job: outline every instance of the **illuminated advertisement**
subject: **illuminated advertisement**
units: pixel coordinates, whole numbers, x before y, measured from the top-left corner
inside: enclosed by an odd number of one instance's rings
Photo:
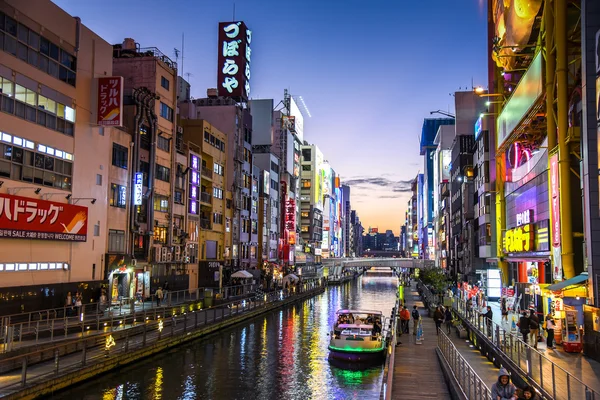
[[[550,203],[552,220],[551,233],[553,259],[554,263],[553,276],[554,280],[562,280],[562,269],[561,246],[561,240],[560,235],[561,231],[560,216],[560,204],[559,181],[559,176],[558,153],[554,153],[550,157],[549,163],[550,165],[549,171],[550,175],[551,191],[551,205]]]
[[[142,204],[143,192],[142,194],[143,188],[143,173],[141,172],[136,172],[134,176],[134,205],[140,205]]]
[[[190,169],[189,174],[190,178],[189,191],[189,202],[188,211],[190,214],[197,215],[199,211],[199,204],[198,200],[199,194],[199,178],[200,160],[198,156],[191,154],[190,157]]]
[[[290,232],[296,232],[296,207],[294,199],[288,199],[285,203],[285,229]]]
[[[323,197],[325,193],[323,190],[323,186],[322,173],[324,159],[322,153],[317,146],[314,146],[315,150],[316,168],[313,172],[313,184],[314,194],[313,203],[318,210],[323,210]]]
[[[250,96],[250,87],[252,51],[250,45],[252,41],[252,32],[246,26],[243,21],[219,23],[218,46],[218,92],[220,96],[244,98],[246,101]]]
[[[124,81],[123,77],[103,77],[98,79],[98,98],[97,121],[97,125],[104,126],[123,126],[123,93]]]
[[[269,171],[263,171],[263,193],[267,195],[269,194],[270,190],[270,175]]]

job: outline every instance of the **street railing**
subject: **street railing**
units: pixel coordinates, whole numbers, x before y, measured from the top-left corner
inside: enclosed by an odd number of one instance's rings
[[[484,318],[482,314],[476,310],[468,309],[465,301],[454,296],[453,301],[453,310],[467,321],[489,340],[491,344],[496,350],[501,352],[514,363],[517,368],[540,388],[553,398],[558,400],[567,399],[573,399],[600,400],[600,393],[564,369],[553,362],[543,354],[519,338],[518,333],[505,330],[501,325],[491,320]]]
[[[201,288],[189,290],[171,291],[166,291],[163,298],[159,299],[155,294],[143,299],[121,298],[108,304],[103,304],[99,302],[84,304],[78,307],[73,305],[64,307],[11,315],[0,317],[0,343],[3,343],[2,352],[8,352],[25,343],[51,342],[66,339],[69,333],[73,333],[79,329],[81,334],[107,326],[112,330],[116,321],[120,320],[124,316],[140,314],[145,312],[188,303],[205,302],[208,298],[204,295],[210,290],[210,299],[217,298],[224,300],[251,295],[257,290],[258,285],[250,284],[220,288]]]
[[[398,297],[389,323],[388,341],[386,350],[387,352],[387,357],[384,368],[384,376],[382,380],[382,386],[380,392],[380,400],[388,400],[392,398],[392,393],[395,359],[395,347],[397,339],[396,337],[397,331],[398,317],[400,310],[400,300]]]
[[[459,385],[467,399],[491,399],[491,392],[483,380],[478,375],[456,348],[452,342],[444,332],[440,328],[438,338],[438,346],[456,381]]]
[[[299,284],[292,290],[280,290],[256,296],[252,299],[239,300],[207,309],[199,309],[192,307],[185,309],[160,309],[146,310],[136,318],[130,316],[133,326],[140,327],[137,333],[129,335],[129,330],[121,337],[113,338],[113,331],[73,340],[40,350],[0,360],[0,397],[37,383],[76,371],[86,366],[153,345],[163,340],[193,331],[199,327],[222,321],[235,316],[296,296],[321,290],[326,286],[322,279]],[[67,345],[75,351],[66,352]],[[19,368],[20,373],[9,372]],[[51,368],[47,367],[51,362]]]

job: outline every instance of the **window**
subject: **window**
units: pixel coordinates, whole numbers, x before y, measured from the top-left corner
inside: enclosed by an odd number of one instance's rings
[[[115,143],[113,143],[113,147],[112,162],[113,165],[120,168],[127,169],[128,159],[128,149],[125,147]]]
[[[169,182],[170,180],[170,169],[159,164],[157,164],[156,167],[156,178],[165,182]]]
[[[161,77],[161,85],[164,89],[169,90],[170,88],[170,83],[168,79],[166,77],[162,76]]]
[[[149,168],[149,163],[144,161],[140,161],[140,171],[138,172],[142,172],[143,176],[143,186],[148,186],[148,179],[150,167]]]
[[[250,189],[251,181],[251,177],[249,175],[245,174],[243,176],[243,187],[247,189]]]
[[[271,170],[276,173],[278,174],[279,172],[279,165],[277,164],[273,161],[271,161]]]
[[[97,237],[98,236],[100,236],[100,227],[99,223],[97,224],[95,224],[94,227],[93,231],[93,235]]]
[[[204,134],[204,141],[208,143],[210,142],[210,136],[211,136],[209,132],[207,131],[205,131]]]
[[[154,198],[154,210],[157,211],[164,212],[168,212],[169,208],[169,202],[168,197],[160,195],[155,195]]]
[[[114,230],[110,229],[109,232],[109,236],[108,253],[125,253],[125,232],[121,230]]]
[[[216,163],[214,163],[213,166],[213,172],[218,175],[223,176],[224,174],[224,167]]]
[[[303,165],[302,168],[303,171],[311,171],[311,165]]]
[[[166,243],[167,235],[167,227],[161,226],[157,226],[153,228],[154,232],[154,241],[158,243]]]
[[[97,174],[96,177],[96,185],[97,185],[101,186],[102,184],[102,176],[101,174]]]
[[[214,213],[213,216],[213,223],[216,224],[223,224],[223,215],[219,213]]]
[[[256,220],[252,220],[251,223],[251,233],[253,234],[257,234],[258,232],[258,224]]]
[[[307,211],[302,211],[301,214],[301,218],[309,218],[309,212]]]
[[[46,38],[40,36],[26,26],[20,23],[0,12],[0,39],[4,38],[4,45],[0,40],[0,49],[4,48],[4,51],[15,56],[48,74],[70,85],[75,86],[76,80],[77,60],[75,56],[63,49]]]
[[[147,126],[141,124],[139,133],[140,135],[140,146],[141,148],[146,150],[150,150],[150,146],[149,129]]]
[[[170,152],[170,139],[164,137],[159,134],[157,138],[157,147],[162,150],[166,152]]]
[[[226,207],[227,209],[231,209],[232,207],[232,200],[230,199],[226,199]]]
[[[115,184],[111,184],[111,189],[110,206],[122,208],[126,208],[127,198],[126,192],[126,188],[127,187]]]
[[[160,102],[160,116],[172,122],[173,120],[173,109],[162,102]]]
[[[278,191],[279,189],[279,183],[276,181],[272,179],[271,180],[271,189],[276,190],[274,191]]]
[[[311,180],[309,179],[302,179],[301,182],[302,186],[300,187],[305,188],[311,188]]]
[[[302,149],[302,157],[303,161],[310,162],[312,158],[311,155],[311,149]]]
[[[219,199],[223,199],[223,193],[222,189],[218,188],[213,188],[213,197]]]
[[[183,192],[180,190],[175,190],[174,193],[174,202],[178,204],[184,204],[183,201]]]
[[[2,104],[2,111],[8,113],[53,130],[72,136],[74,135],[75,110],[72,108],[41,95],[39,95],[34,91],[19,85],[15,85],[12,81],[0,77],[0,100]]]

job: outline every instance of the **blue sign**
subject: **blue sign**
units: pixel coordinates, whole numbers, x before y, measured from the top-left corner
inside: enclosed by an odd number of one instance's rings
[[[141,172],[136,172],[134,178],[134,205],[141,205],[143,196],[142,192],[143,180],[143,173]]]
[[[480,116],[477,120],[474,127],[475,137],[475,139],[476,141],[481,134],[483,129],[482,125],[483,117],[483,116]]]

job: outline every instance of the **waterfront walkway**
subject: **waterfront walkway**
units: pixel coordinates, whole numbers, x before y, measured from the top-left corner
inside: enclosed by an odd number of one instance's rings
[[[410,323],[410,335],[405,334],[400,337],[401,345],[395,347],[395,360],[392,393],[392,399],[402,400],[445,399],[451,399],[436,353],[437,342],[435,328],[435,324],[432,319],[427,316],[427,312],[413,284],[410,288],[405,288],[405,299],[407,307],[412,311],[413,305],[417,305],[422,318],[424,337],[422,344],[416,344],[415,337],[412,333],[412,319]]]

